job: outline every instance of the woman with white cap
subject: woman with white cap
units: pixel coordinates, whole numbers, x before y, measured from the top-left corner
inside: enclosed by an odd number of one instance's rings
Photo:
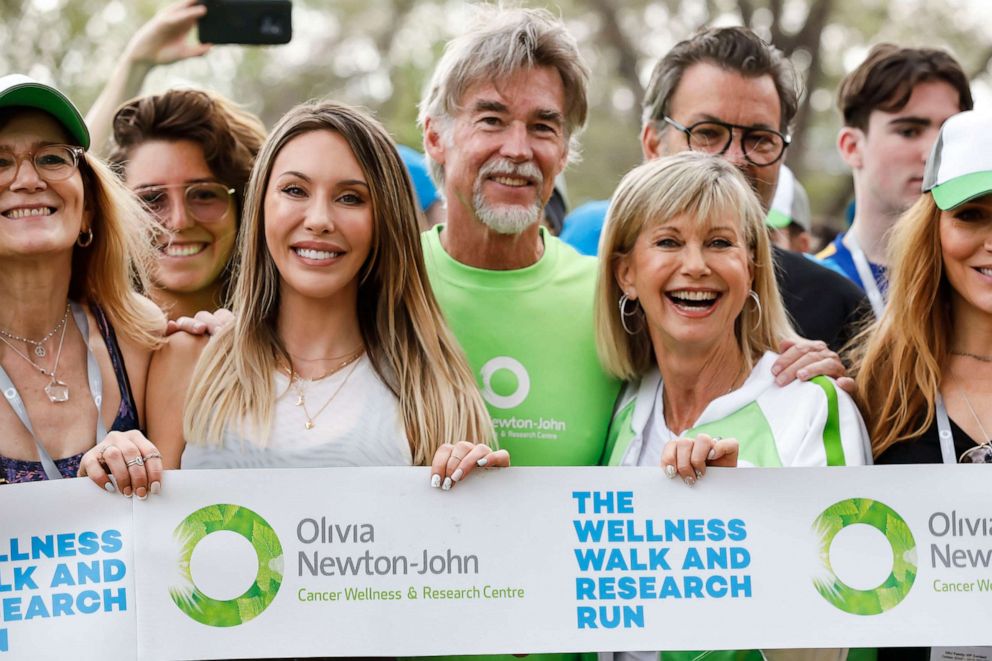
[[[952,116],[943,126],[925,169],[922,197],[895,224],[890,245],[888,303],[884,313],[862,336],[868,338],[855,351],[860,408],[866,415],[876,464],[941,463],[992,463],[992,228],[992,115],[971,111]],[[926,648],[879,649],[879,661],[945,658]]]
[[[867,343],[860,350],[858,376],[861,410],[865,412],[877,463],[992,463],[992,191],[992,115],[969,111],[953,116],[944,125],[928,161],[921,199],[898,221],[892,236],[889,282],[889,304],[884,315],[870,328]]]
[[[7,402],[0,405],[0,482],[18,482],[76,476],[81,455],[112,430],[124,431],[138,428],[143,412],[144,384],[151,351],[158,343],[164,320],[155,305],[135,293],[134,286],[145,284],[152,225],[132,195],[103,164],[88,154],[89,134],[77,109],[60,91],[19,74],[0,77],[0,286],[0,388]],[[124,459],[132,465],[160,463],[153,445]]]

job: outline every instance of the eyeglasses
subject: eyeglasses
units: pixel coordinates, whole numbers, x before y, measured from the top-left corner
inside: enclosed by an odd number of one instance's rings
[[[166,223],[173,213],[173,201],[168,192],[171,189],[182,189],[184,208],[188,216],[196,221],[208,223],[219,220],[225,216],[231,207],[231,202],[235,189],[216,182],[199,182],[190,184],[176,184],[138,188],[135,192],[148,210],[161,222]]]
[[[18,155],[8,149],[0,149],[0,186],[7,186],[16,178],[22,160],[30,160],[38,176],[48,182],[62,181],[70,177],[77,171],[80,160],[84,151],[81,147],[59,144],[43,146],[33,151]]]
[[[722,155],[728,150],[733,140],[733,132],[736,128],[740,133],[740,148],[746,160],[756,166],[768,166],[780,160],[791,141],[791,136],[782,134],[774,130],[737,125],[714,120],[701,121],[687,127],[665,115],[663,120],[686,135],[687,143],[690,150],[717,155]]]
[[[986,443],[969,449],[960,455],[958,462],[964,464],[992,464],[992,443],[986,442]]]

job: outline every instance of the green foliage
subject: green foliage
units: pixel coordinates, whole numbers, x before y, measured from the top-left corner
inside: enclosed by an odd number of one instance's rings
[[[789,163],[808,187],[815,216],[837,223],[851,180],[833,145],[839,122],[832,104],[834,90],[844,72],[859,61],[870,44],[881,40],[948,47],[961,57],[966,69],[984,79],[992,52],[983,21],[973,15],[983,0],[948,0],[937,4],[923,0],[741,0],[631,0],[621,3],[604,0],[560,0],[555,3],[521,2],[533,6],[546,6],[563,17],[579,41],[593,72],[590,121],[584,136],[584,161],[567,172],[570,205],[608,196],[623,173],[641,160],[638,140],[640,95],[654,62],[676,42],[704,24],[748,23],[791,55],[807,82],[807,97],[814,100],[795,128]],[[421,140],[415,123],[418,99],[445,41],[460,31],[471,12],[471,4],[462,1],[364,0],[294,0],[294,41],[287,46],[255,48],[220,46],[203,58],[157,68],[146,80],[144,91],[156,91],[177,85],[211,87],[259,113],[269,126],[297,101],[325,96],[373,108],[399,141],[419,148]],[[0,57],[0,71],[24,72],[60,85],[84,110],[94,101],[130,36],[165,3],[154,0],[0,0],[0,35],[5,45]]]

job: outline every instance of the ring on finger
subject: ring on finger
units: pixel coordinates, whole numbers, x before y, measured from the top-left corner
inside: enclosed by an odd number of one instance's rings
[[[100,444],[96,454],[96,458],[99,463],[103,464],[105,463],[104,454],[107,448],[107,445]]]
[[[452,454],[450,458],[456,460],[457,462],[461,462],[464,458],[464,455],[460,456],[453,454]]]
[[[138,456],[131,460],[125,462],[127,467],[136,466],[143,466],[144,462],[141,456]]]
[[[161,454],[157,452],[154,452],[149,454],[142,457],[143,461],[146,462],[153,459],[160,459],[162,458]]]

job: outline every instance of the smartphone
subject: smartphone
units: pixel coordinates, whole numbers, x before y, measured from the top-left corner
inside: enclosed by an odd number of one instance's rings
[[[292,0],[200,0],[207,8],[207,13],[198,21],[198,38],[201,43],[262,45],[269,44],[286,44],[292,39]]]

